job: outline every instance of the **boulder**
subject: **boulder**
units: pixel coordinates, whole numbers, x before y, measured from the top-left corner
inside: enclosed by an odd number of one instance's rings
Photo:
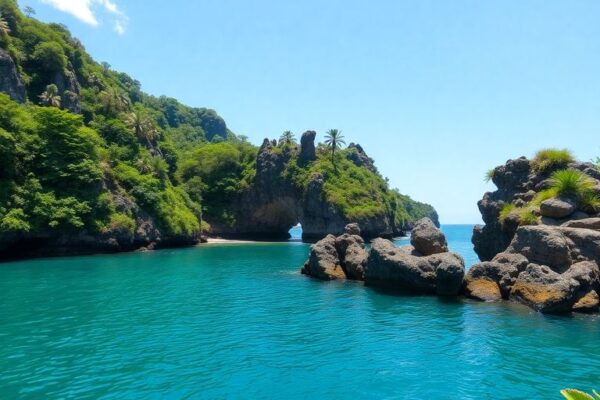
[[[341,265],[335,243],[336,239],[334,235],[329,235],[311,246],[309,257],[302,269],[300,273],[322,280],[328,280],[345,279],[346,277]]]
[[[356,235],[360,236],[360,232],[361,233],[359,225],[356,223],[350,223],[345,226],[344,231],[347,234],[352,235]]]
[[[351,243],[346,249],[344,257],[343,267],[345,271],[347,278],[357,280],[364,280],[365,269],[367,262],[368,258],[368,254],[362,245],[360,245],[357,243]]]
[[[438,253],[427,256],[414,255],[417,251],[413,247],[403,248],[397,248],[391,241],[379,238],[374,240],[373,239],[365,273],[365,283],[374,286],[383,286],[425,293],[436,293],[440,295],[456,295],[460,291],[464,275],[464,262],[459,255],[452,253]]]
[[[600,298],[597,292],[593,290],[591,290],[579,299],[573,306],[573,311],[578,312],[595,312],[599,310],[600,302]]]
[[[540,211],[541,215],[545,217],[556,218],[564,218],[569,216],[576,211],[576,203],[569,199],[552,198],[544,201],[540,204]]]
[[[559,272],[566,270],[573,262],[571,251],[573,245],[572,241],[563,234],[560,227],[543,226],[523,226],[518,229],[510,245],[506,251],[507,253],[520,254],[527,258],[529,262],[542,265],[546,265],[555,269]]]
[[[485,301],[505,299],[509,297],[510,291],[519,273],[525,269],[529,262],[525,257],[519,254],[499,253],[492,261],[479,263],[472,266],[469,270],[465,279],[465,294],[470,297]],[[496,286],[498,290],[492,285],[488,282],[493,282]]]
[[[348,279],[364,280],[364,268],[365,268],[368,255],[364,247],[364,241],[360,236],[346,233],[335,239],[335,245],[341,265],[345,272]],[[351,229],[349,231],[357,231]],[[351,225],[358,225],[356,224],[348,224]]]
[[[26,94],[25,87],[17,70],[15,63],[9,54],[4,49],[0,48],[0,92],[3,92],[9,95],[14,102],[24,103],[26,99]]]
[[[434,224],[429,218],[423,218],[414,224],[411,234],[411,243],[417,251],[426,256],[434,254],[448,252],[448,245],[445,236]]]
[[[525,271],[520,274],[515,283],[510,294],[510,298],[517,301],[525,304],[541,312],[571,312],[574,301],[574,295],[579,285],[575,280],[565,278],[548,267],[536,264],[529,264]]]
[[[594,218],[587,218],[572,220],[570,220],[562,224],[562,226],[572,228],[580,228],[596,230],[600,230],[600,218],[596,217]]]
[[[498,285],[497,282],[487,278],[467,278],[465,281],[465,286],[464,290],[466,295],[469,297],[477,300],[489,302],[502,300],[502,294]]]

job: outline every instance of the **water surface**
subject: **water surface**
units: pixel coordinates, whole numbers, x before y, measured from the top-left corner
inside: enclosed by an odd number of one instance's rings
[[[465,300],[446,301],[431,297],[400,296],[363,287],[360,283],[320,282],[298,275],[298,269],[307,255],[309,245],[292,242],[279,244],[220,245],[142,253],[22,261],[0,264],[0,399],[172,399],[221,398],[324,399],[421,398],[450,399],[559,399],[558,389],[573,385],[587,390],[600,386],[600,319],[596,316],[553,317],[540,315],[518,305],[477,303]],[[468,259],[475,259],[469,244],[470,227],[445,226],[451,247]]]

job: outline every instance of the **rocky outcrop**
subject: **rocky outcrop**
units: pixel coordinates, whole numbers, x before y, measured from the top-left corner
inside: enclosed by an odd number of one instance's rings
[[[351,143],[347,146],[350,151],[347,157],[351,161],[356,165],[360,167],[364,167],[368,169],[373,172],[377,172],[373,159],[368,156],[360,144]]]
[[[329,235],[311,246],[309,257],[301,271],[304,274],[322,280],[351,279],[361,280],[364,279],[364,270],[366,263],[368,254],[365,249],[363,240],[360,236],[360,231],[356,224],[351,224],[346,227],[346,232],[337,238],[333,235]]]
[[[316,135],[314,131],[307,131],[302,136],[300,145],[279,146],[268,139],[264,140],[258,152],[256,162],[256,176],[252,183],[239,197],[233,200],[230,209],[235,215],[235,223],[227,225],[220,221],[207,218],[213,229],[214,234],[225,237],[263,239],[285,239],[289,237],[288,230],[299,222],[302,226],[303,239],[311,241],[321,239],[328,234],[341,235],[344,231],[344,227],[352,221],[330,201],[326,197],[326,177],[319,171],[312,172],[306,178],[306,184],[298,185],[288,171],[296,171],[309,168],[316,157],[314,140]],[[404,226],[396,226],[394,217],[385,211],[372,215],[359,220],[362,238],[385,237],[391,238],[396,234],[401,234]],[[372,161],[357,144],[352,151],[359,157],[364,168],[368,168]],[[435,219],[438,215],[432,210],[432,215]]]
[[[565,166],[549,168],[541,172],[533,168],[533,162],[524,157],[507,161],[506,164],[495,168],[492,174],[492,181],[497,187],[497,191],[485,193],[482,199],[477,203],[485,225],[475,225],[472,240],[476,252],[482,261],[489,261],[497,254],[505,250],[511,242],[520,224],[519,217],[516,213],[509,214],[501,224],[500,220],[500,212],[505,205],[511,205],[518,208],[529,205],[536,195],[548,187],[551,174],[559,169],[571,169],[583,172],[588,179],[595,184],[593,192],[600,195],[600,173],[592,163],[573,162]],[[560,226],[581,226],[585,224],[599,224],[586,219],[597,217],[589,214],[588,209],[581,209],[573,198],[558,197],[544,200],[531,210],[539,225]],[[585,222],[574,222],[581,220]]]
[[[10,96],[12,100],[20,103],[24,103],[26,99],[26,94],[25,87],[21,80],[14,62],[10,55],[4,50],[0,48],[0,92],[4,92]]]
[[[310,130],[303,133],[301,137],[300,144],[300,152],[299,157],[300,161],[304,163],[312,161],[316,159],[316,151],[314,142],[316,137],[316,132]]]
[[[80,96],[80,85],[76,77],[76,75],[73,71],[71,65],[69,68],[55,73],[54,76],[53,82],[57,87],[61,96],[61,107],[73,113],[81,113]]]
[[[420,252],[412,246],[397,247],[388,239],[378,238],[372,241],[370,251],[366,251],[361,237],[356,234],[356,229],[353,225],[346,226],[346,233],[336,238],[330,235],[312,246],[309,258],[302,269],[302,273],[316,278],[325,280],[346,278],[364,280],[367,285],[380,286],[417,292],[450,296],[454,296],[458,294],[462,286],[464,274],[464,262],[459,255],[446,251],[440,252],[439,242],[445,243],[443,236],[433,225],[431,221],[419,221],[419,226],[427,227],[427,231],[421,228],[419,241],[425,253]],[[425,231],[431,234],[430,243],[425,244]],[[343,270],[343,276],[339,273]]]
[[[381,286],[424,293],[435,293],[439,295],[457,295],[461,288],[465,271],[463,259],[458,254],[447,252],[432,252],[423,254],[412,246],[397,248],[390,240],[378,239],[373,240],[365,274],[365,284],[373,286]],[[433,237],[431,243],[438,242],[438,237]],[[429,245],[425,248],[433,249],[434,245]]]
[[[492,261],[476,264],[469,271],[465,279],[465,293],[469,296],[480,300],[491,301],[501,299],[510,299],[527,305],[542,312],[594,311],[598,309],[598,295],[600,288],[600,271],[598,267],[600,260],[600,232],[592,229],[542,225],[540,226],[524,226],[517,229],[515,236],[506,250],[496,255]]]

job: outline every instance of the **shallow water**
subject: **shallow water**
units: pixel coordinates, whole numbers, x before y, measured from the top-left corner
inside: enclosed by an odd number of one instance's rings
[[[572,317],[543,316],[518,305],[477,303],[465,300],[446,301],[431,297],[401,296],[363,287],[360,283],[319,282],[302,276],[297,271],[309,251],[306,244],[294,242],[277,244],[216,245],[154,252],[24,261],[0,264],[0,399],[32,398],[37,399],[73,398],[84,399],[241,398],[307,399],[372,398],[501,399],[559,398],[558,389],[571,385],[587,390],[600,386],[600,319],[596,316],[580,315]],[[475,260],[469,244],[470,227],[445,226],[451,248],[462,253],[466,260]]]

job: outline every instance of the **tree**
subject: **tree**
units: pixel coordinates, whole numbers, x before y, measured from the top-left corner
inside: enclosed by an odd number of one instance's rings
[[[136,109],[125,116],[125,122],[129,128],[134,130],[135,135],[141,140],[145,140],[152,152],[162,155],[160,151],[153,145],[153,141],[157,139],[158,133],[154,124],[150,117],[141,109]]]
[[[337,149],[341,149],[343,145],[345,145],[344,137],[339,130],[335,129],[331,129],[326,132],[325,139],[325,143],[330,150],[331,148],[331,157],[332,163],[336,169],[337,168],[335,162],[335,153]]]
[[[58,88],[55,84],[51,84],[46,86],[46,90],[39,96],[40,100],[40,104],[51,107],[55,107],[60,108],[61,102],[61,98],[59,94]]]
[[[286,144],[290,145],[296,143],[294,135],[291,131],[287,130],[283,132],[279,139],[280,144]]]
[[[35,47],[31,58],[41,67],[46,71],[53,72],[61,71],[66,68],[68,61],[63,48],[58,42],[42,42]]]
[[[122,111],[128,110],[130,105],[130,101],[128,96],[122,91],[109,87],[108,89],[101,92],[99,94],[100,101],[103,107],[105,112],[109,114],[115,114]]]
[[[0,13],[0,34],[10,34],[11,31],[9,26],[7,22],[2,15],[1,11]]]
[[[30,6],[26,6],[24,9],[24,12],[27,17],[31,17],[32,15],[36,15],[36,11],[31,7]]]

